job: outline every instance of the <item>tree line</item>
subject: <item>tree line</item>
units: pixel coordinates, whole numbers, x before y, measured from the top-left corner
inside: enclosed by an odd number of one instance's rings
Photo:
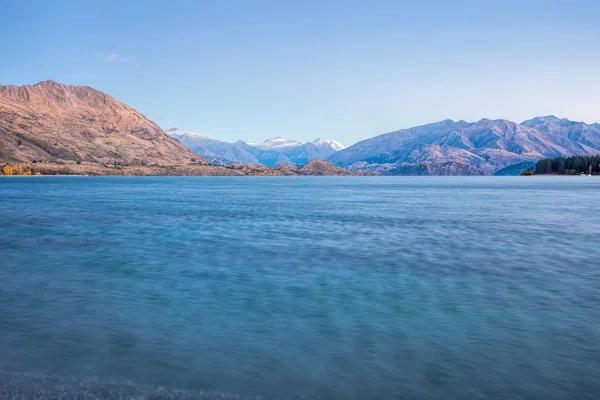
[[[600,155],[596,155],[594,156],[585,156],[561,157],[542,159],[536,163],[535,169],[531,168],[527,170],[522,170],[522,175],[545,174],[574,175],[581,174],[600,175]]]
[[[5,175],[41,175],[40,171],[38,171],[29,167],[22,168],[24,167],[20,165],[18,165],[12,166],[8,163],[4,165],[0,171]]]

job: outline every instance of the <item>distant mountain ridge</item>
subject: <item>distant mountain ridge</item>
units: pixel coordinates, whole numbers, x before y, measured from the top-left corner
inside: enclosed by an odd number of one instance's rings
[[[588,124],[550,116],[538,117],[519,123],[501,119],[497,120],[483,119],[475,123],[447,120],[392,132],[359,142],[330,156],[326,160],[338,166],[356,170],[394,172],[401,173],[409,171],[421,163],[430,163],[439,165],[451,162],[474,167],[474,171],[463,168],[455,169],[469,174],[482,172],[490,174],[512,165],[527,162],[533,162],[546,157],[581,155],[592,155],[600,153],[600,124]],[[424,170],[435,170],[439,169],[428,166]],[[409,169],[400,167],[404,165],[411,165]]]
[[[173,128],[165,131],[166,134],[176,139],[189,149],[194,152],[203,156],[209,162],[215,164],[227,164],[239,163],[260,164],[257,158],[252,154],[246,151],[241,143],[230,143],[224,142],[195,133],[182,131],[176,128]]]
[[[180,130],[175,128],[164,131],[169,135],[179,140],[191,150],[205,157],[209,162],[227,164],[243,163],[260,164],[271,167],[281,164],[296,164],[303,165],[312,160],[323,160],[345,146],[335,141],[318,139],[305,143],[280,137],[272,138],[261,143],[238,141],[234,143],[224,142],[201,135]]]

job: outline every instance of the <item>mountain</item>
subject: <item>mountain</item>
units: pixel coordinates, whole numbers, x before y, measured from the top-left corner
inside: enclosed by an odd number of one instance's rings
[[[179,142],[164,133],[160,127],[132,108],[108,95],[89,87],[63,85],[53,81],[45,81],[34,85],[16,86],[0,86],[0,160],[8,161],[55,160],[71,160],[95,162],[144,163],[158,163],[162,164],[187,163],[193,158],[203,161],[199,156],[188,149]]]
[[[329,157],[328,160],[334,164],[348,166],[354,163],[362,161],[366,161],[375,157],[383,157],[389,154],[402,149],[405,142],[415,138],[426,137],[434,132],[441,133],[471,125],[463,121],[457,122],[446,120],[440,122],[392,132],[374,137],[357,143],[342,150]],[[383,162],[373,162],[377,164]]]
[[[302,165],[312,160],[322,160],[335,153],[335,150],[327,142],[308,142],[303,144],[288,148],[282,149],[281,153],[293,163]]]
[[[262,164],[266,166],[273,167],[279,164],[294,164],[303,165],[312,160],[319,159],[325,159],[341,149],[346,147],[338,142],[319,139],[305,143],[280,137],[269,139],[262,143],[238,141],[234,143],[223,142],[197,134],[183,131],[173,128],[165,132],[180,141],[191,150],[203,156],[211,163],[229,165],[227,164],[243,163]]]
[[[262,148],[256,147],[251,144],[244,142],[240,140],[235,143],[236,146],[238,146],[245,151],[253,155],[256,159],[258,163],[269,167],[273,167],[279,164],[292,164],[294,163],[281,152],[281,147],[275,149],[267,148]]]
[[[359,142],[330,156],[326,160],[336,165],[356,170],[376,170],[383,168],[389,173],[407,171],[397,168],[405,164],[416,164],[426,162],[437,164],[452,162],[472,166],[489,174],[512,165],[525,162],[533,162],[546,157],[581,155],[591,155],[600,153],[600,128],[596,125],[590,125],[550,116],[533,118],[520,124],[512,121],[483,119],[475,123],[448,120],[392,132]]]
[[[202,156],[208,161],[213,164],[222,164],[226,165],[234,163],[242,163],[259,164],[258,159],[252,154],[246,151],[240,144],[224,142],[195,133],[181,131],[175,127],[164,132],[170,136],[178,140],[189,149]]]
[[[280,137],[277,138],[269,139],[262,143],[247,142],[246,144],[255,150],[250,150],[258,159],[260,163],[269,166],[273,166],[279,163],[290,163],[303,165],[312,160],[319,159],[324,159],[330,156],[336,152],[336,147],[344,147],[337,142],[318,139],[312,142],[302,143],[294,140],[290,140]]]
[[[522,125],[534,128],[539,131],[544,133],[549,137],[558,142],[568,145],[573,142],[593,148],[600,149],[600,125],[596,124],[589,125],[585,123],[572,121],[565,119],[558,118],[554,116],[548,116],[546,117],[537,117],[533,119],[522,122]],[[574,148],[575,153],[570,155],[577,155],[579,148]]]

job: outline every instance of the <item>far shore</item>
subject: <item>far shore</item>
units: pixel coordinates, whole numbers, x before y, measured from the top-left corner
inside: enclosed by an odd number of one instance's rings
[[[226,166],[196,163],[161,165],[157,164],[149,165],[127,165],[92,163],[83,162],[79,163],[73,162],[0,162],[0,168],[4,165],[19,166],[21,171],[29,171],[29,174],[19,173],[8,174],[15,176],[320,176],[357,175],[348,171],[338,168],[326,163],[310,163],[305,166],[295,165],[278,165],[272,168],[261,165],[251,164],[239,164]],[[3,174],[0,169],[0,176],[8,176]]]
[[[310,169],[305,166],[288,164],[278,165],[272,168],[257,164],[239,164],[226,166],[196,163],[160,165],[127,165],[92,163],[62,162],[0,162],[0,177],[17,176],[29,176],[33,177],[50,176],[157,176],[291,176],[381,176],[376,173],[347,171],[324,162],[309,163]],[[20,167],[18,171],[25,171],[30,173],[15,173],[7,175],[2,173],[2,166],[7,164]],[[581,176],[589,176],[580,174],[568,175],[552,173],[546,174],[520,175],[524,176],[568,176],[572,177]],[[469,175],[403,175],[424,177],[431,176],[471,176]],[[590,176],[600,176],[596,173]]]

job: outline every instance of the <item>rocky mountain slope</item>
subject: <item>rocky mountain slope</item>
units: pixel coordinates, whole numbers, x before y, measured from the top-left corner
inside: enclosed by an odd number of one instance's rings
[[[500,169],[493,174],[496,176],[514,176],[521,175],[522,171],[531,168],[535,168],[536,163],[532,162],[524,162],[516,164]]]
[[[427,162],[440,165],[451,162],[468,165],[489,174],[512,165],[525,162],[533,162],[546,157],[581,155],[591,155],[600,153],[600,128],[598,124],[590,125],[549,116],[535,118],[519,124],[511,121],[483,119],[475,123],[448,120],[393,132],[362,141],[336,153],[326,159],[336,165],[356,170],[378,170],[387,173],[408,171],[399,167]]]
[[[49,161],[64,160],[132,164],[158,163],[163,164],[186,163],[195,158],[202,163],[202,158],[188,149],[178,141],[165,134],[160,127],[132,108],[99,91],[89,87],[63,85],[53,81],[46,81],[30,86],[0,86],[0,161],[21,161],[42,160]]]
[[[477,176],[486,175],[485,171],[482,170],[467,164],[464,164],[452,161],[437,164],[426,161],[419,163],[404,163],[382,173],[382,175],[387,175],[402,176],[406,175],[411,176],[455,176],[464,175]]]
[[[305,143],[280,137],[269,139],[262,143],[238,141],[234,143],[222,142],[199,134],[182,131],[176,128],[165,131],[171,136],[179,140],[191,150],[205,157],[208,161],[216,164],[253,163],[273,167],[279,164],[296,164],[303,165],[312,160],[325,158],[346,147],[338,142],[319,139]]]

